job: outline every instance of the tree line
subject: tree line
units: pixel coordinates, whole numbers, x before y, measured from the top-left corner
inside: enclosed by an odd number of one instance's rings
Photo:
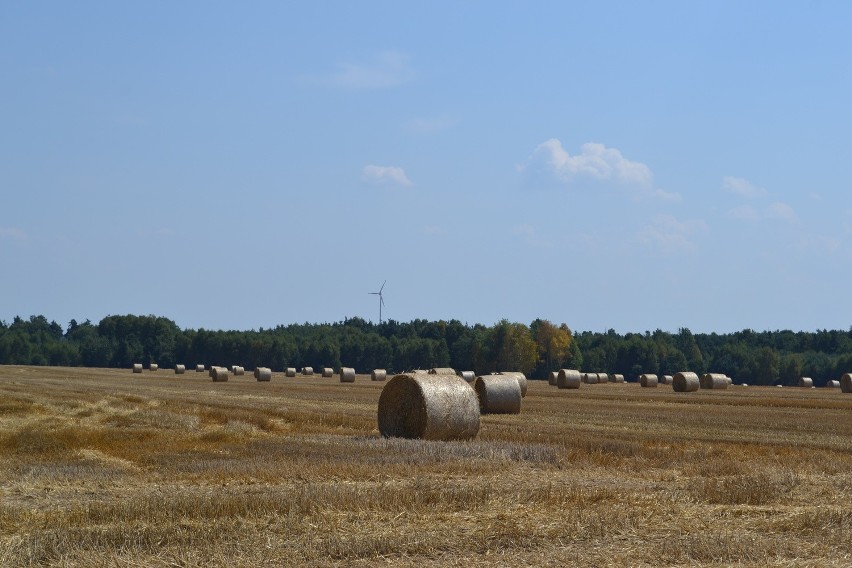
[[[465,324],[457,320],[443,321],[414,320],[406,323],[392,320],[377,324],[355,317],[334,323],[281,325],[274,328],[244,331],[183,329],[166,317],[126,315],[104,317],[99,323],[70,321],[66,328],[40,315],[0,322],[0,364],[106,367],[129,367],[134,363],[157,363],[166,368],[178,364],[265,366],[278,370],[288,367],[350,366],[363,373],[379,367],[395,373],[416,368],[449,367],[481,373],[519,369],[532,378],[544,378],[549,371],[567,367],[596,372],[620,373],[632,381],[641,373],[672,374],[684,370],[725,373],[739,383],[796,385],[800,376],[811,376],[817,386],[852,370],[852,330],[807,332],[746,330],[729,334],[694,334],[685,327],[674,333],[661,331],[619,334],[614,331],[574,333],[567,325],[538,319],[526,324],[502,320],[491,326]]]

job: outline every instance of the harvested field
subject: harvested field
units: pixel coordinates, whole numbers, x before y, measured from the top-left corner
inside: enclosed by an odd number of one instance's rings
[[[377,402],[384,384],[361,376],[351,385],[300,377],[265,384],[252,380],[212,382],[206,375],[159,373],[135,377],[131,370],[0,366],[0,566],[225,566],[241,568],[265,566],[644,566],[737,567],[850,565],[852,545],[846,538],[852,512],[846,493],[852,461],[852,398],[834,389],[735,388],[679,394],[668,388],[642,389],[636,384],[611,384],[606,388],[554,389],[544,381],[529,381],[522,414],[482,415],[479,436],[472,441],[440,442],[380,438],[377,426]]]

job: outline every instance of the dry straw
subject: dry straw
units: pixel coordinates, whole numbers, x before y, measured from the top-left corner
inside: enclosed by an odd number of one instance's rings
[[[800,377],[799,381],[798,386],[804,388],[809,388],[813,387],[813,379],[809,377]]]
[[[285,370],[285,376],[288,377],[295,377],[297,373],[297,372],[296,368],[291,367],[287,367]]]
[[[204,372],[205,370],[205,365],[201,364],[197,364],[195,368],[195,371],[198,372]]]
[[[427,370],[420,369],[416,369],[410,372],[413,374],[429,374],[431,373]]]
[[[623,374],[611,374],[610,377],[610,382],[619,383],[624,383],[625,381]]]
[[[139,363],[135,363],[132,368],[132,372],[135,373],[142,373],[143,369],[143,365]]]
[[[692,372],[679,372],[674,375],[672,385],[674,392],[691,392],[698,391],[700,387],[700,380],[697,374]]]
[[[852,373],[846,373],[841,376],[840,383],[840,387],[843,393],[852,393]]]
[[[235,377],[236,376],[243,376],[245,373],[245,369],[244,367],[236,365],[232,367],[232,371]]]
[[[321,376],[325,378],[327,378],[332,377],[334,373],[333,368],[327,367],[322,367],[321,370]]]
[[[215,382],[224,382],[228,381],[229,375],[230,373],[228,369],[224,367],[213,367],[213,375],[212,380]]]
[[[514,375],[501,374],[480,376],[476,378],[474,386],[479,403],[479,409],[482,414],[520,414],[522,398],[521,385]]]
[[[639,380],[641,387],[650,388],[656,388],[659,382],[656,374],[641,374]]]
[[[431,440],[460,440],[475,438],[480,428],[479,406],[475,391],[467,382],[456,376],[417,374],[400,374],[388,381],[381,393],[378,404],[378,424],[381,435],[385,437],[398,437]]]
[[[303,367],[301,372],[303,376],[313,376],[314,372],[313,367],[309,367],[305,366],[307,367]]]
[[[341,367],[340,372],[340,383],[351,383],[355,382],[356,375],[355,368]]]
[[[181,364],[177,364],[175,367],[175,374],[185,374],[186,369],[185,365]]]
[[[446,375],[456,375],[455,369],[446,367],[448,368],[433,368],[429,370],[429,374]]]
[[[500,375],[507,376],[512,376],[516,378],[519,384],[521,391],[522,397],[525,397],[527,392],[528,386],[528,381],[524,373],[520,372],[501,372]]]
[[[548,384],[552,386],[556,386],[559,373],[559,371],[550,371],[548,374]]]
[[[154,363],[150,363],[149,366],[149,370],[153,372],[154,371],[158,371],[158,364]]]
[[[582,381],[581,373],[577,370],[567,369],[562,369],[557,373],[556,386],[560,389],[579,389]]]
[[[730,384],[726,375],[719,373],[707,373],[702,375],[699,381],[699,385],[701,389],[717,390],[726,389]]]
[[[272,377],[272,370],[267,367],[257,367],[254,372],[254,376],[258,382],[267,382],[271,381]]]
[[[371,373],[371,381],[386,381],[387,373],[385,369],[374,369]]]
[[[466,382],[471,383],[475,380],[476,376],[474,371],[460,371],[459,370],[458,375],[459,376],[466,381]]]

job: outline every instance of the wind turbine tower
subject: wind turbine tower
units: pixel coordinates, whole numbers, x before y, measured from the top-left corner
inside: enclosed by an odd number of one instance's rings
[[[383,298],[382,292],[384,287],[386,283],[386,279],[378,292],[369,292],[370,295],[379,295],[379,324],[383,323],[382,322],[382,307],[384,303]]]

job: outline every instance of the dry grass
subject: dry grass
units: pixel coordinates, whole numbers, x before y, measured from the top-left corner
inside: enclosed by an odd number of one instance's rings
[[[852,546],[845,537],[852,517],[850,469],[852,465],[852,399],[834,390],[752,388],[677,394],[668,388],[642,389],[633,383],[566,391],[531,380],[521,415],[484,415],[478,439],[466,442],[434,442],[379,438],[375,421],[381,384],[360,378],[352,385],[298,378],[261,383],[241,376],[222,384],[197,375],[134,374],[129,370],[0,367],[0,566],[230,566],[567,566],[850,566]]]

